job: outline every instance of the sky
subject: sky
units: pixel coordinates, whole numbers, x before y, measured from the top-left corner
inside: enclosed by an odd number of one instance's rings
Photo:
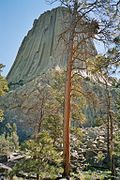
[[[57,6],[59,4],[54,4],[50,5],[46,0],[0,0],[0,63],[4,64],[5,66],[5,68],[3,70],[3,75],[6,76],[10,69],[14,61],[17,54],[19,48],[23,39],[27,33],[32,27],[34,19],[37,19],[41,14],[47,10],[49,10]],[[97,44],[97,48],[102,51],[101,45],[99,44]]]

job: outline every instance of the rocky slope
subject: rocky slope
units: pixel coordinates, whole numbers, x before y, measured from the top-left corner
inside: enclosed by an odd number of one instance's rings
[[[18,133],[20,137],[20,139],[24,139],[29,137],[30,135],[38,131],[38,125],[40,121],[41,112],[41,108],[45,109],[45,103],[47,103],[47,99],[49,103],[53,103],[49,99],[53,98],[54,100],[54,91],[53,93],[53,97],[49,97],[49,95],[46,96],[44,102],[43,99],[44,95],[45,96],[46,92],[49,92],[49,88],[51,87],[51,83],[53,83],[52,77],[53,78],[54,77],[51,73],[55,71],[48,71],[48,73],[37,77],[30,81],[22,85],[16,85],[15,89],[8,92],[5,96],[1,97],[0,102],[0,108],[4,109],[5,114],[5,118],[4,122],[15,123],[17,126]],[[97,97],[95,98],[93,100],[93,96],[95,97],[95,93],[97,93],[98,97],[102,97],[104,92],[102,88],[101,88],[96,85],[84,80],[83,82],[84,86],[83,88],[88,92],[92,92],[93,91],[92,97],[90,98],[91,102],[90,104],[88,103],[85,107],[84,112],[86,116],[86,122],[83,126],[94,126],[96,123],[96,118],[101,116],[100,115],[101,111],[103,112],[103,111],[97,104],[95,105],[91,103],[95,103]],[[59,97],[59,92],[56,92],[58,95]],[[63,97],[63,91],[61,91]],[[91,95],[90,93],[89,96]],[[105,106],[104,109],[105,111]]]

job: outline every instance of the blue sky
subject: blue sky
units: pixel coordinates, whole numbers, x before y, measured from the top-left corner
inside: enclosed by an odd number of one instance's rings
[[[14,61],[21,43],[24,37],[31,28],[33,23],[34,19],[38,18],[40,14],[49,9],[51,9],[56,6],[56,4],[52,5],[51,5],[44,0],[0,0],[0,63],[4,64],[6,66],[3,71],[3,75],[6,75],[8,72]]]
[[[0,63],[4,64],[5,66],[4,70],[3,71],[3,75],[6,76],[15,59],[16,56],[19,48],[24,37],[27,33],[32,27],[32,26],[34,19],[38,18],[40,15],[41,14],[47,10],[57,6],[57,4],[51,5],[44,0],[0,0]],[[97,44],[97,48],[101,51],[102,51],[101,45],[99,44]]]

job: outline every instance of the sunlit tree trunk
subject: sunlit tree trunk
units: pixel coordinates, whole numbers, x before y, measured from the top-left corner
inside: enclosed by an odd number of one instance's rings
[[[70,117],[71,107],[70,103],[71,95],[71,80],[72,66],[73,46],[73,37],[71,37],[71,39],[69,47],[69,54],[67,67],[66,82],[65,97],[65,101],[64,118],[64,124],[63,139],[63,143],[64,147],[63,151],[64,159],[64,177],[69,176],[70,172]]]
[[[70,173],[70,127],[71,123],[70,119],[71,109],[71,102],[70,104],[71,96],[71,84],[72,86],[71,80],[73,60],[73,55],[74,43],[75,29],[76,25],[75,20],[76,20],[76,16],[77,10],[76,12],[77,6],[77,0],[76,0],[74,4],[74,7],[71,22],[71,29],[69,37],[68,51],[67,66],[66,78],[65,93],[65,99],[64,116],[64,122],[63,139],[63,155],[64,171],[63,176],[65,177],[69,177]]]

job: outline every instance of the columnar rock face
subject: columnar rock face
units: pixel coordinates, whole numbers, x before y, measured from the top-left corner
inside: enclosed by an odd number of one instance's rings
[[[39,117],[39,113],[40,101],[39,96],[40,90],[42,86],[42,77],[46,74],[48,70],[58,66],[65,69],[67,62],[67,47],[64,38],[68,38],[69,34],[62,38],[61,34],[69,24],[70,16],[68,12],[67,12],[65,8],[60,7],[52,10],[53,11],[48,11],[41,15],[38,19],[34,21],[33,28],[29,31],[27,35],[24,39],[18,53],[14,63],[7,77],[10,86],[10,92],[5,96],[1,98],[0,105],[4,110],[5,114],[5,117],[8,122],[15,122],[17,126],[19,134],[25,135],[29,136],[36,128],[33,124],[33,120],[37,127]],[[85,44],[80,46],[80,52],[90,52],[94,55],[96,52],[93,42],[89,39]],[[78,39],[82,39],[82,36],[79,36]],[[30,115],[29,111],[32,112]]]
[[[51,10],[53,11],[48,11],[41,15],[38,19],[34,21],[33,28],[29,31],[27,35],[24,39],[18,53],[15,61],[7,77],[8,81],[11,82],[16,83],[20,81],[26,82],[36,77],[41,74],[46,72],[48,68],[52,68],[58,65],[61,67],[65,67],[67,58],[67,52],[66,43],[61,35],[64,31],[69,25],[70,16],[66,10],[66,9],[62,7],[58,7],[58,8]],[[90,39],[86,45],[81,47],[81,51],[91,51],[92,55],[96,53],[96,51],[92,41]],[[81,36],[80,39],[82,38]]]
[[[60,8],[56,8],[51,11],[48,11],[41,15],[38,19],[34,21],[33,28],[29,31],[27,35],[24,39],[18,53],[15,61],[7,77],[8,81],[11,82],[18,82],[19,80],[23,80],[27,81],[34,78],[35,77],[40,74],[46,72],[47,68],[55,65],[58,64],[61,66],[65,66],[66,62],[66,53],[63,53],[63,48],[64,50],[63,43],[62,42],[58,43],[59,34],[62,32],[64,13],[65,10]]]

